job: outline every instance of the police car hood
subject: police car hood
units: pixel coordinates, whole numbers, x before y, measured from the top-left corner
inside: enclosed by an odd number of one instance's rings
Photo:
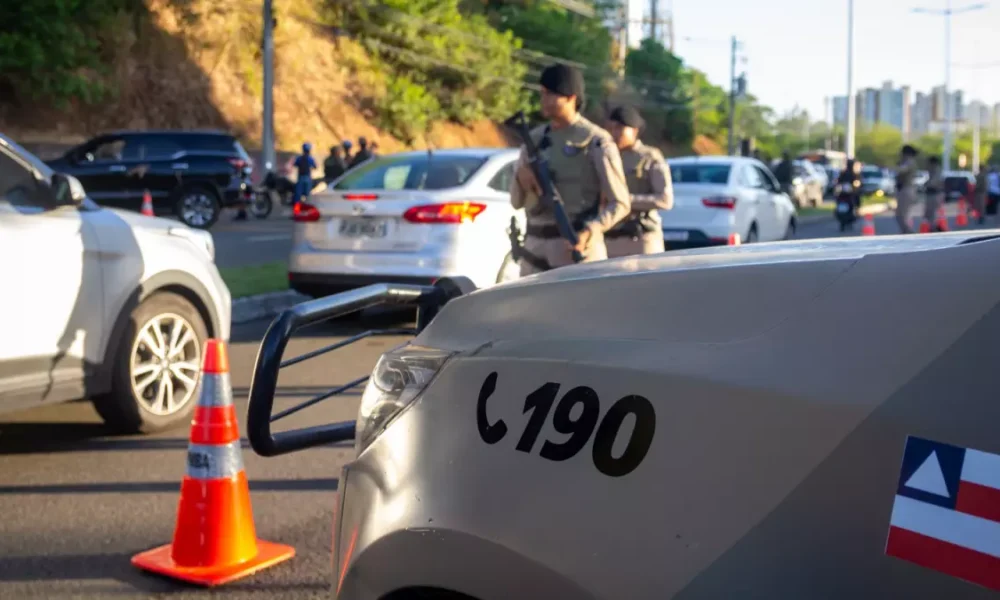
[[[880,321],[908,319],[914,331],[951,324],[959,327],[994,304],[1000,289],[1000,280],[983,270],[1000,262],[1000,230],[921,235],[864,237],[766,243],[630,257],[564,267],[472,293],[450,302],[414,342],[422,345],[461,352],[483,347],[504,348],[511,354],[536,353],[572,358],[574,340],[646,340],[691,351],[701,345],[760,343],[747,346],[757,353],[767,353],[767,344],[801,344],[822,354],[825,336],[838,336],[845,331],[844,323],[869,323],[876,328]],[[952,307],[931,319],[922,311],[928,305]],[[980,291],[953,297],[951,283]]]

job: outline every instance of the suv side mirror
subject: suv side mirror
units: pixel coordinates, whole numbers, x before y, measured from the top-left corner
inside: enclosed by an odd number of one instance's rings
[[[71,205],[78,206],[82,204],[86,197],[86,193],[84,188],[78,179],[70,175],[60,173],[56,173],[52,177],[51,187],[58,205]]]

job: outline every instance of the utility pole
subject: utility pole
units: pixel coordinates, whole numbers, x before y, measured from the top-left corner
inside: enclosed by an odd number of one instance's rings
[[[650,0],[650,38],[654,41],[659,41],[657,33],[659,0]]]
[[[945,16],[945,80],[944,87],[945,109],[944,145],[943,150],[942,165],[945,170],[951,169],[952,134],[953,120],[952,100],[950,89],[951,53],[951,19],[953,15],[984,9],[987,5],[982,3],[967,6],[957,9],[952,9],[952,0],[947,0],[946,8],[942,10],[938,9],[914,8],[912,12],[942,16]]]
[[[272,172],[276,166],[274,125],[273,118],[274,109],[273,102],[274,70],[274,46],[273,31],[274,21],[272,7],[272,0],[264,0],[263,5],[263,124],[262,138],[265,172]]]
[[[730,82],[729,112],[728,127],[728,153],[730,156],[734,155],[734,139],[735,117],[736,93],[736,64],[737,40],[734,34],[731,40]]]
[[[619,76],[625,76],[625,63],[627,55],[629,40],[629,0],[620,0],[619,7],[619,46],[618,50],[619,56]]]
[[[845,153],[849,159],[853,159],[855,152],[856,106],[853,77],[854,61],[854,21],[853,0],[848,0],[848,30],[847,83],[847,116],[845,142]]]

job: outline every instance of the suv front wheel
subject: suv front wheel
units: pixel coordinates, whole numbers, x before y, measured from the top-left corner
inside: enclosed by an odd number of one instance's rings
[[[208,229],[217,221],[221,213],[221,203],[217,192],[208,186],[195,184],[186,186],[176,193],[175,212],[181,221],[191,227],[201,229]]]
[[[110,393],[93,399],[96,410],[108,425],[123,433],[146,433],[168,429],[187,421],[197,403],[201,380],[202,349],[208,337],[207,327],[197,309],[185,297],[169,292],[156,292],[132,311],[116,354],[107,358],[112,361],[112,387]]]

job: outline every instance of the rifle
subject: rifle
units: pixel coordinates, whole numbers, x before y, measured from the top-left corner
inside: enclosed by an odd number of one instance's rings
[[[553,183],[547,160],[540,152],[538,147],[531,138],[526,118],[522,110],[507,120],[503,123],[517,132],[525,146],[530,166],[542,191],[540,201],[553,212],[560,235],[575,247],[579,242],[579,238],[567,214],[564,204]],[[580,263],[584,257],[579,251],[574,249],[572,254],[573,262]]]

